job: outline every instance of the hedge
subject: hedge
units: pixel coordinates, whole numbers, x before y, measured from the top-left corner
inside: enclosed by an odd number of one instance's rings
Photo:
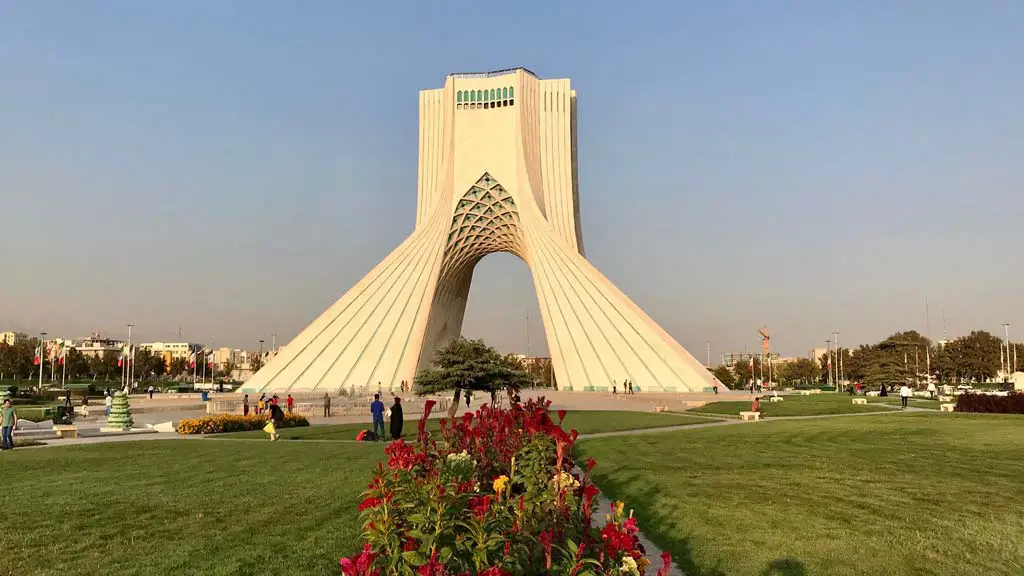
[[[983,394],[962,394],[958,396],[955,408],[955,412],[974,413],[992,413],[1015,414],[1024,414],[1024,394],[1013,392],[1005,396],[999,396]]]
[[[217,415],[182,420],[178,423],[177,430],[179,434],[191,435],[196,434],[209,434],[258,430],[262,429],[267,423],[269,416],[251,414],[247,416],[232,414],[221,414]],[[285,428],[309,426],[309,421],[303,416],[295,414],[285,414],[285,418],[280,427]]]

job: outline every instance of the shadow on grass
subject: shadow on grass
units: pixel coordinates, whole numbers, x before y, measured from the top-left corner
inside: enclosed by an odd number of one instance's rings
[[[693,555],[689,536],[671,532],[670,527],[670,516],[650,504],[650,499],[630,499],[627,486],[643,481],[641,475],[620,472],[617,474],[623,478],[617,481],[607,476],[595,475],[594,481],[605,497],[613,501],[623,500],[627,509],[631,508],[638,519],[641,532],[656,545],[671,553],[673,563],[677,565],[686,576],[727,576],[720,566],[707,566],[699,564]],[[765,572],[769,574],[791,574],[787,572]]]
[[[806,576],[806,570],[804,564],[798,560],[790,558],[777,559],[769,563],[761,573],[761,576]]]

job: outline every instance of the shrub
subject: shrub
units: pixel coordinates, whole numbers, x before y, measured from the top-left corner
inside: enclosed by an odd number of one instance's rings
[[[270,415],[258,415],[252,414],[245,416],[233,414],[220,414],[179,421],[177,428],[179,434],[207,434],[261,430],[266,424]],[[295,414],[286,414],[280,427],[285,428],[309,426],[309,421],[303,416]]]
[[[54,407],[52,417],[52,423],[55,425],[70,425],[73,423],[74,413],[73,409],[69,409],[62,405]]]
[[[999,396],[983,394],[962,394],[958,396],[955,408],[955,412],[976,413],[995,413],[1024,414],[1024,394],[1012,392],[1005,396]]]
[[[425,422],[435,401],[427,401],[415,444],[399,440],[387,446],[388,466],[380,464],[359,508],[364,525],[362,553],[339,561],[344,576],[440,575],[471,574],[494,576],[517,574],[641,576],[648,566],[639,543],[637,521],[625,513],[623,502],[613,504],[603,526],[591,525],[592,507],[598,491],[589,478],[595,463],[591,458],[580,471],[571,457],[577,432],[566,433],[548,414],[549,401],[532,401],[506,409],[483,408],[453,421],[441,420],[440,440],[425,431]],[[670,558],[666,552],[659,575],[667,574]]]

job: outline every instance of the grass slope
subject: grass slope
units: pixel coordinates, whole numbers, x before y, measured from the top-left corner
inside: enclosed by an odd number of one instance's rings
[[[280,574],[337,575],[339,558],[356,550],[359,527],[356,505],[383,450],[378,447],[353,444],[238,443],[240,442],[175,441],[146,441],[14,451],[0,455],[0,483],[4,488],[5,529],[0,532],[0,575],[140,575],[193,574],[216,575]]]
[[[1024,482],[1024,420],[1021,416],[912,414],[806,421],[781,421],[651,435],[583,440],[579,451],[598,460],[596,482],[610,497],[625,500],[639,515],[641,529],[659,545],[669,550],[688,576],[786,575],[900,575],[1020,574],[1024,565]]]
[[[892,408],[881,404],[853,405],[849,394],[824,393],[810,396],[792,395],[784,395],[784,402],[770,403],[767,396],[762,396],[760,408],[763,417],[800,416],[879,412],[889,412]],[[751,410],[751,401],[743,401],[715,402],[687,411],[691,413],[738,417],[740,412]]]

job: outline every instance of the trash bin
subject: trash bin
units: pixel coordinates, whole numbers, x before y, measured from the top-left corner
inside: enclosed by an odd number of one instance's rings
[[[208,392],[206,391],[202,391],[201,394],[201,400],[205,402],[209,400]]]

